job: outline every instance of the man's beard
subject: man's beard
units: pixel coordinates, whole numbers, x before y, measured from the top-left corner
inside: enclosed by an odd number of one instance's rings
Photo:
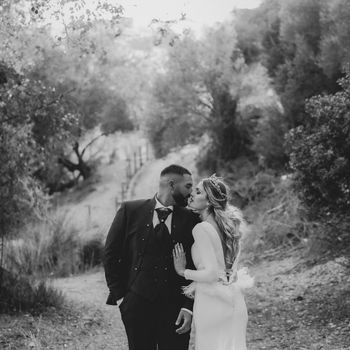
[[[179,192],[174,192],[172,195],[173,198],[176,204],[177,205],[182,207],[186,207],[188,204],[188,200],[189,196],[185,197]]]

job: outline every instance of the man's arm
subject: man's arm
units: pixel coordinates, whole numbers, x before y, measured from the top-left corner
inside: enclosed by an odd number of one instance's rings
[[[126,269],[126,263],[123,258],[123,254],[126,232],[126,212],[125,203],[122,203],[116,215],[108,233],[105,245],[104,254],[104,263],[105,275],[110,294],[107,301],[107,304],[116,305],[118,300],[124,296],[127,282]]]

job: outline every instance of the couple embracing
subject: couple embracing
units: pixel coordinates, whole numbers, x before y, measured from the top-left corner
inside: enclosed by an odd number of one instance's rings
[[[130,350],[188,350],[190,334],[196,350],[246,350],[246,327],[248,317],[242,289],[251,285],[253,281],[245,271],[237,267],[240,250],[240,243],[244,222],[240,211],[228,203],[228,189],[222,179],[215,176],[203,179],[193,188],[191,173],[186,169],[178,165],[170,165],[160,173],[159,190],[153,198],[146,200],[137,200],[122,203],[111,226],[106,240],[104,265],[107,283],[110,291],[107,304],[119,305],[121,315],[126,331]]]

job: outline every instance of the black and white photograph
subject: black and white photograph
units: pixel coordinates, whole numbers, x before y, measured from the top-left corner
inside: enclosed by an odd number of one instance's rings
[[[0,0],[0,350],[350,350],[350,0]]]

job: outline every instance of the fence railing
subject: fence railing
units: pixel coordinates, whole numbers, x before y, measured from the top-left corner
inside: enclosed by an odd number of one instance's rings
[[[144,146],[138,146],[135,150],[128,155],[126,160],[125,177],[125,181],[121,182],[120,192],[120,196],[117,196],[115,200],[116,207],[119,207],[120,203],[126,200],[130,184],[132,179],[135,175],[152,157],[150,147],[147,142]]]

